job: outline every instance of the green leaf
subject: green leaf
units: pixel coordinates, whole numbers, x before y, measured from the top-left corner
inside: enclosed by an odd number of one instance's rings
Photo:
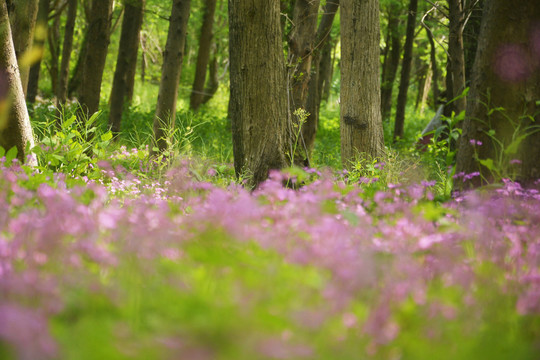
[[[15,159],[16,159],[18,152],[18,150],[16,146],[15,146],[8,150],[8,151],[5,156],[6,156],[6,163],[10,163]]]
[[[6,152],[4,148],[0,146],[0,157],[3,157],[4,156]]]
[[[111,131],[108,131],[108,132],[102,135],[101,136],[101,140],[105,142],[106,141],[107,141],[111,140],[113,136]]]
[[[487,168],[491,171],[495,169],[495,167],[494,163],[492,159],[480,159],[479,161],[481,165],[482,165]]]
[[[527,137],[527,134],[525,134],[520,136],[514,140],[512,142],[509,146],[504,149],[504,153],[508,155],[513,155],[517,153],[519,146],[523,140]]]

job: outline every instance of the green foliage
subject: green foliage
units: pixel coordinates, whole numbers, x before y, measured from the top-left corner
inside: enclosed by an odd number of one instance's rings
[[[61,116],[62,121],[52,116],[50,116],[33,122],[34,130],[38,138],[38,144],[31,151],[38,157],[38,168],[44,171],[61,172],[73,177],[87,176],[91,178],[96,178],[100,176],[97,172],[97,160],[108,157],[108,149],[112,139],[112,133],[99,125],[100,113],[99,112],[87,119],[68,112]]]
[[[474,147],[474,158],[481,165],[480,170],[480,174],[484,180],[491,179],[496,182],[500,182],[504,179],[510,179],[515,180],[518,173],[518,165],[522,162],[516,158],[521,145],[526,138],[540,131],[540,125],[535,124],[535,115],[522,115],[517,120],[508,115],[506,110],[500,107],[490,108],[489,104],[485,104],[487,113],[488,120],[481,122],[488,128],[483,132],[489,139],[494,150],[494,157],[482,159],[479,156],[479,149],[475,145],[482,145],[475,142]],[[500,134],[493,128],[491,119],[495,117],[503,119],[506,125],[510,127],[511,131],[511,136],[509,137],[505,134]]]

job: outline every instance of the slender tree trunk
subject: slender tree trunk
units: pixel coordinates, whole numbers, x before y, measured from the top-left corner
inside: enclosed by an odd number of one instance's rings
[[[419,106],[421,106],[424,98],[424,93],[427,82],[427,80],[429,65],[424,62],[423,61],[419,54],[415,59],[415,69],[416,75],[415,73],[417,88],[417,96],[415,102],[415,111],[417,111]]]
[[[24,95],[16,58],[15,51],[7,9],[6,1],[0,1],[0,82],[3,86],[0,89],[0,146],[7,150],[16,147],[18,151],[17,157],[22,162],[28,161],[28,165],[38,165],[34,156],[27,159],[27,144],[30,149],[34,146],[33,134],[26,106]]]
[[[48,45],[50,56],[50,62],[48,68],[51,80],[51,85],[53,93],[57,93],[59,70],[60,44],[60,32],[61,14],[60,5],[62,4],[57,4],[56,13],[52,26],[48,28]]]
[[[394,141],[398,138],[402,138],[404,133],[404,126],[405,114],[410,77],[412,59],[414,35],[416,24],[416,17],[418,4],[418,0],[410,0],[408,12],[406,35],[403,57],[399,90],[397,101],[394,134]]]
[[[104,70],[109,43],[110,27],[110,22],[112,10],[113,0],[101,0],[92,2],[92,7],[90,15],[90,22],[88,30],[88,37],[87,50],[84,63],[81,91],[79,99],[83,118],[90,116],[99,110],[102,78]]]
[[[293,27],[288,41],[289,47],[288,63],[292,70],[290,77],[291,88],[290,105],[291,103],[290,111],[293,112],[299,108],[305,108],[308,91],[308,84],[311,76],[312,56],[314,45],[316,32],[319,4],[319,0],[296,0],[293,15]]]
[[[453,112],[457,115],[466,109],[466,97],[457,98],[465,91],[465,66],[463,42],[463,10],[461,0],[448,0],[449,12],[449,39],[448,50],[449,54],[448,65],[448,72],[447,76],[451,76],[451,88],[447,89],[448,95],[448,100],[456,99],[450,104],[448,104],[450,113]]]
[[[431,30],[426,27],[426,31],[428,39],[430,43],[430,57],[432,73],[433,104],[432,109],[436,110],[439,104],[440,97],[438,83],[439,74],[437,62],[436,57],[436,48],[435,44]]]
[[[218,64],[218,56],[219,52],[217,48],[217,44],[214,44],[213,56],[208,66],[209,78],[207,82],[206,88],[204,90],[204,96],[202,101],[202,105],[206,103],[214,96],[217,91],[219,87]]]
[[[475,177],[464,185],[462,181],[456,182],[456,186],[480,185],[484,180],[490,182],[505,177],[514,177],[525,185],[532,185],[540,176],[540,133],[538,126],[540,122],[540,62],[540,3],[536,0],[525,0],[518,2],[510,2],[506,0],[492,0],[485,2],[484,14],[480,33],[476,59],[474,64],[466,114],[457,157],[457,173],[463,172],[467,175],[479,170],[484,178]],[[477,161],[491,159],[493,163],[491,172],[489,160],[484,167]],[[472,140],[481,141],[483,145],[471,145]],[[494,131],[491,137],[488,131]],[[502,147],[496,144],[502,142]]]
[[[86,58],[86,54],[88,50],[88,24],[86,24],[87,28],[84,32],[84,35],[80,46],[78,55],[77,60],[70,79],[69,78],[67,96],[71,97],[79,93],[80,88],[82,83],[84,63],[84,59]]]
[[[471,76],[478,43],[478,37],[481,25],[484,0],[481,0],[476,3],[472,9],[463,31],[463,41],[465,64],[465,72],[466,84],[470,85]]]
[[[237,176],[248,173],[252,187],[267,179],[269,170],[282,168],[288,165],[287,155],[291,156],[294,152],[287,136],[287,103],[285,82],[286,78],[285,63],[283,56],[282,39],[280,21],[279,2],[263,0],[229,0],[229,40],[230,62],[230,111],[233,139],[233,146],[235,169]]]
[[[327,1],[323,9],[323,14],[318,28],[314,46],[312,63],[314,68],[311,72],[311,76],[309,80],[307,101],[306,104],[306,109],[309,114],[302,128],[302,134],[308,153],[308,159],[313,151],[319,120],[319,112],[321,100],[322,85],[327,78],[326,75],[330,71],[331,61],[331,53],[334,45],[330,33],[334,19],[339,7],[339,0]]]
[[[342,163],[345,168],[350,168],[351,164],[359,156],[378,157],[384,154],[384,144],[382,123],[380,107],[380,76],[379,68],[380,64],[379,29],[379,0],[373,0],[359,1],[355,0],[341,0],[341,33],[342,37],[341,56],[341,113],[340,117],[341,133],[341,151]]]
[[[204,5],[203,21],[200,32],[199,43],[199,49],[197,59],[195,75],[193,86],[190,99],[190,108],[196,110],[203,102],[205,95],[204,90],[206,79],[207,70],[210,58],[210,52],[212,43],[213,31],[214,15],[216,7],[216,0],[205,0]]]
[[[399,31],[400,15],[400,6],[394,3],[393,2],[389,9],[388,32],[391,43],[388,55],[385,59],[383,66],[383,72],[381,88],[381,111],[383,120],[387,120],[390,116],[392,105],[392,98],[393,90],[400,59],[401,51],[401,36]]]
[[[289,47],[288,62],[289,108],[289,116],[292,121],[292,131],[291,136],[294,140],[296,149],[294,156],[294,165],[305,166],[309,165],[309,150],[303,135],[302,128],[306,125],[301,123],[303,119],[295,114],[296,110],[301,109],[306,110],[306,106],[308,95],[308,88],[312,72],[313,49],[315,45],[319,4],[319,0],[296,0],[293,12],[293,27],[288,41]]]
[[[62,58],[59,73],[59,77],[56,96],[57,96],[57,107],[60,108],[65,105],[67,98],[69,74],[70,63],[73,46],[73,38],[75,26],[75,22],[77,13],[77,0],[68,0],[68,4],[67,17],[64,32],[64,38],[62,52]]]
[[[137,64],[137,57],[140,39],[140,31],[142,26],[145,2],[145,0],[131,0],[125,2],[124,19],[123,17],[119,48],[110,99],[110,113],[109,120],[113,133],[118,134],[120,131],[121,120],[125,104],[132,101],[134,83],[135,79],[135,71]]]
[[[27,63],[29,60],[24,61],[23,57],[31,47],[33,41],[33,37],[37,14],[38,6],[38,0],[20,0],[12,2],[12,12],[10,13],[10,17],[13,40],[15,51],[19,66],[21,80],[24,94],[26,94],[31,63]]]
[[[45,48],[45,43],[47,35],[49,9],[50,0],[39,0],[39,4],[35,30],[35,37],[33,47],[35,49],[41,53],[36,63],[32,65],[30,69],[26,99],[28,103],[34,103],[38,92],[39,79],[41,67],[41,64]]]
[[[178,90],[184,53],[184,49],[188,20],[190,12],[190,0],[173,0],[170,21],[166,46],[163,57],[162,74],[155,117],[154,118],[154,131],[155,141],[160,152],[167,149],[169,140],[167,137],[168,131],[174,128]]]
[[[319,89],[320,98],[319,105],[322,100],[328,102],[332,88],[332,84],[334,73],[335,65],[336,61],[337,43],[336,39],[330,39],[331,44],[328,44],[328,53],[323,52],[320,64]]]

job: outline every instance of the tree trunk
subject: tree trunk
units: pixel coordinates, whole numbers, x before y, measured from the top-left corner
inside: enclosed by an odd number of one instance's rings
[[[399,31],[400,15],[400,6],[393,2],[390,6],[388,16],[388,33],[391,43],[390,48],[383,64],[383,71],[381,89],[381,111],[383,120],[387,120],[390,116],[392,105],[392,98],[393,90],[400,59],[401,51],[401,35]]]
[[[292,70],[290,74],[291,95],[290,98],[290,109],[291,113],[300,108],[305,108],[307,97],[308,84],[310,79],[312,60],[312,55],[316,32],[319,4],[319,0],[296,0],[293,15],[293,27],[288,42],[289,46],[288,63]]]
[[[319,103],[323,100],[327,102],[329,100],[332,87],[332,83],[336,61],[337,43],[337,39],[330,38],[329,40],[330,44],[327,44],[327,46],[323,52],[320,64],[319,89],[320,99]]]
[[[464,186],[478,185],[505,177],[514,177],[527,185],[532,185],[540,176],[540,134],[538,126],[540,122],[540,62],[540,22],[540,3],[536,0],[525,0],[518,2],[509,2],[505,0],[492,0],[486,2],[472,78],[465,121],[457,158],[457,172],[472,173],[479,170],[483,178],[475,177]],[[494,164],[479,165],[478,160],[492,159]],[[472,140],[482,141],[482,146],[471,145]],[[463,182],[459,181],[457,187],[463,186]],[[499,146],[496,142],[501,142],[503,146]],[[494,131],[490,136],[488,131]]]
[[[0,1],[0,84],[3,84],[0,88],[0,146],[7,150],[16,147],[18,151],[17,157],[22,162],[28,161],[28,165],[38,165],[34,156],[27,159],[27,153],[25,149],[34,147],[34,141],[33,134],[27,110],[17,62],[7,9],[6,1]]]
[[[463,10],[461,0],[448,0],[449,12],[449,36],[448,51],[449,55],[448,64],[448,72],[447,76],[451,76],[451,88],[447,89],[448,97],[448,101],[455,99],[453,102],[447,105],[449,116],[453,112],[457,115],[466,109],[466,97],[455,98],[460,96],[465,89],[465,66],[463,42]]]
[[[216,0],[205,0],[204,7],[203,21],[200,32],[199,43],[199,48],[196,66],[195,76],[190,99],[190,108],[196,110],[203,102],[205,95],[204,89],[206,81],[206,77],[210,56],[210,52],[212,43],[213,31],[214,15],[216,7]]]
[[[432,32],[429,28],[425,27],[428,39],[430,43],[430,57],[432,73],[433,103],[432,107],[435,111],[439,105],[440,97],[438,83],[439,74],[437,62],[436,57],[436,49],[434,40]]]
[[[62,4],[58,3],[56,9],[56,15],[54,18],[53,25],[48,28],[48,47],[50,55],[50,63],[48,64],[48,68],[51,80],[51,85],[53,93],[57,93],[59,72],[60,43],[60,39],[61,9],[61,5]]]
[[[68,89],[67,96],[71,97],[79,93],[80,88],[82,83],[84,63],[88,49],[88,24],[86,24],[86,31],[85,29],[82,41],[80,45],[79,52],[76,63],[71,76],[68,83]]]
[[[345,168],[349,168],[358,156],[378,157],[384,154],[384,144],[382,123],[380,107],[380,81],[379,68],[380,64],[379,29],[379,0],[373,0],[359,1],[355,0],[341,0],[341,34],[342,38],[341,55],[341,113],[340,117],[341,133],[341,151],[342,163]]]
[[[83,120],[89,117],[99,110],[99,106],[102,80],[110,38],[110,22],[112,10],[113,0],[100,0],[92,2],[92,8],[90,14],[90,21],[88,31],[87,49],[84,63],[80,97],[79,101],[81,108]]]
[[[33,104],[38,93],[39,77],[40,76],[41,64],[45,48],[45,44],[48,25],[48,20],[50,0],[40,0],[37,15],[34,44],[33,43],[33,48],[40,52],[40,56],[36,63],[31,66],[29,74],[26,102]]]
[[[125,7],[118,53],[110,100],[110,113],[109,120],[113,134],[119,134],[124,105],[132,101],[133,91],[137,61],[137,57],[140,39],[140,31],[142,26],[145,2],[145,0],[131,0],[125,2]]]
[[[155,141],[160,152],[167,150],[169,139],[167,138],[169,131],[173,130],[176,117],[176,108],[179,84],[184,51],[188,20],[190,12],[190,0],[173,0],[166,47],[163,56],[162,74],[155,117],[154,118],[154,131]]]
[[[331,53],[334,45],[330,33],[334,19],[339,7],[339,0],[328,1],[323,8],[323,14],[318,28],[314,46],[312,63],[314,68],[311,72],[311,76],[309,80],[306,109],[309,114],[302,128],[302,134],[308,153],[308,160],[313,150],[319,121],[319,112],[321,100],[322,85],[327,78],[326,74],[330,72],[331,60]]]
[[[24,55],[31,49],[31,45],[33,42],[33,37],[37,14],[38,6],[38,0],[19,0],[12,3],[12,12],[10,13],[10,17],[13,40],[15,51],[19,66],[20,76],[24,94],[26,94],[29,74],[29,69],[32,64],[30,58],[23,59]]]
[[[479,0],[470,11],[469,17],[463,30],[463,41],[465,64],[465,72],[466,84],[470,85],[470,81],[478,42],[478,37],[481,24],[484,0]]]
[[[218,54],[219,52],[217,48],[217,44],[214,44],[213,56],[208,66],[209,78],[207,82],[206,88],[204,90],[204,96],[202,101],[202,105],[206,103],[214,96],[217,91],[219,87],[218,66]]]
[[[309,165],[309,151],[306,142],[304,138],[302,129],[307,118],[300,116],[294,115],[296,110],[301,109],[306,110],[306,106],[308,95],[308,88],[312,72],[312,68],[313,50],[315,45],[319,4],[319,0],[296,0],[293,12],[293,27],[288,40],[288,87],[289,117],[292,121],[292,133],[289,135],[294,139],[296,150],[294,156],[294,164],[300,166],[305,166]]]
[[[404,126],[405,114],[410,77],[412,59],[414,35],[415,31],[418,0],[410,0],[408,11],[407,27],[406,32],[406,38],[404,48],[399,91],[397,101],[394,134],[394,141],[398,138],[402,138],[404,133]]]
[[[287,111],[285,62],[283,57],[282,38],[280,22],[279,2],[263,0],[229,0],[229,39],[230,61],[230,111],[233,139],[233,149],[236,175],[246,174],[250,176],[250,185],[255,186],[267,178],[269,170],[282,168],[288,165],[287,156],[292,156],[294,151],[287,135]]]
[[[64,38],[62,52],[62,58],[59,73],[58,85],[56,94],[57,98],[57,107],[60,108],[65,105],[67,98],[69,74],[70,63],[73,46],[73,38],[75,26],[75,22],[77,13],[77,0],[69,0],[68,4],[67,17],[64,32]]]

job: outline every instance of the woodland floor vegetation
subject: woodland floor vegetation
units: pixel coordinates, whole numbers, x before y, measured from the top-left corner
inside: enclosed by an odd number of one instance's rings
[[[540,3],[536,0],[447,0],[443,1],[349,0],[171,0],[0,0],[0,360],[120,360],[129,359],[250,360],[254,359],[389,360],[537,360],[540,353],[540,67]]]

